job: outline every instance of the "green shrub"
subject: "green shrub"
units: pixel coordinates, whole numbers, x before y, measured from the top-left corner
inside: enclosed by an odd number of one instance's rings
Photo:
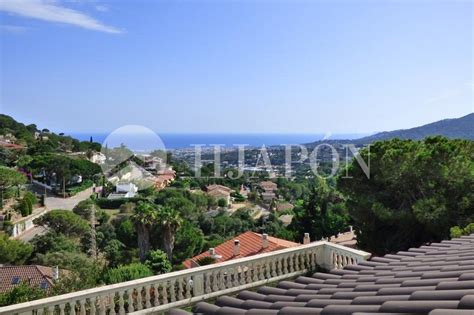
[[[127,198],[115,199],[99,198],[95,201],[99,207],[103,209],[119,209],[123,204],[131,202],[133,203],[137,203],[140,201],[147,201],[147,199],[145,198],[139,197],[135,197],[133,198]]]
[[[221,199],[218,200],[218,206],[221,207],[225,207],[227,206],[227,202],[226,200],[221,198]]]
[[[40,299],[46,297],[48,291],[37,288],[31,287],[25,282],[18,285],[8,291],[0,294],[0,307],[5,306],[26,302],[33,300]]]
[[[171,271],[172,267],[170,262],[167,257],[166,253],[160,250],[154,250],[149,252],[148,256],[145,262],[145,265],[149,267],[155,274],[161,274],[166,273]]]
[[[23,243],[22,241],[11,239],[6,235],[0,235],[0,264],[6,264],[21,265],[25,263],[31,255],[33,250],[33,246],[28,243]]]
[[[68,188],[67,191],[69,194],[69,195],[73,196],[93,186],[93,181],[91,180],[84,180],[83,182],[78,185],[73,186]]]
[[[205,257],[198,259],[197,262],[200,265],[198,266],[203,266],[213,264],[217,261],[212,257],[210,256],[205,256]]]
[[[450,234],[451,238],[458,238],[463,235],[463,229],[458,226],[455,226],[450,228]]]
[[[22,198],[20,202],[18,208],[22,216],[25,217],[31,214],[32,212],[32,207],[33,207],[30,200],[26,198]]]
[[[469,235],[473,233],[474,233],[474,223],[471,223],[466,226],[467,227],[462,228],[458,226],[451,227],[450,230],[450,234],[451,238],[458,238],[464,235]]]
[[[82,201],[81,201],[74,207],[72,211],[84,219],[88,221],[91,219],[91,215],[94,208],[97,210],[98,207],[97,207],[92,199],[87,199]]]
[[[139,263],[134,263],[127,265],[123,265],[116,268],[109,269],[106,273],[104,277],[104,281],[108,284],[113,284],[142,278],[146,277],[153,276],[153,272],[150,268],[143,264]]]
[[[32,205],[36,205],[38,203],[38,199],[36,197],[34,193],[30,192],[26,192],[23,197],[25,199],[29,200]]]
[[[13,225],[11,221],[7,220],[5,220],[4,222],[3,220],[2,228],[4,232],[8,235],[11,235],[13,231]]]
[[[467,235],[474,233],[474,223],[471,223],[467,225],[464,229],[464,234]]]

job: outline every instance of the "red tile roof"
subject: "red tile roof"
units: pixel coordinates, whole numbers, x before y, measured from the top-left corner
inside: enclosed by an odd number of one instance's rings
[[[0,147],[2,147],[8,149],[25,149],[25,146],[20,145],[12,143],[0,141]]]
[[[248,231],[233,238],[215,247],[216,254],[221,256],[223,256],[215,261],[218,262],[224,262],[233,259],[246,257],[292,247],[299,246],[300,244],[285,240],[269,236],[268,237],[268,247],[264,249],[262,247],[262,235],[254,232]],[[196,266],[195,262],[204,257],[210,256],[209,252],[207,251],[187,260],[183,263],[187,269]],[[239,240],[240,244],[240,255],[235,256],[233,255],[234,243],[235,240]]]
[[[232,189],[228,187],[221,185],[214,184],[206,187],[206,191],[209,192],[214,190],[218,190],[225,191],[229,193],[233,190]]]
[[[25,265],[21,266],[0,266],[0,293],[8,291],[21,283],[25,282],[29,283],[31,287],[40,288],[41,283],[47,283],[47,287],[45,289],[51,288],[53,284],[53,273],[52,268],[38,265]],[[12,281],[18,276],[18,281]],[[15,282],[16,284],[12,283]]]
[[[260,187],[265,190],[275,190],[279,187],[278,186],[277,184],[270,181],[263,181],[261,182],[260,183]]]

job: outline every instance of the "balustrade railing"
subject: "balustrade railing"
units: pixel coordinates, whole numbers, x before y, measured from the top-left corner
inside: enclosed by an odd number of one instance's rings
[[[355,264],[370,257],[369,253],[330,243],[321,241],[282,250],[200,267],[145,278],[76,292],[0,308],[0,315],[8,314],[61,315],[89,315],[144,314],[165,311],[169,309],[190,304],[207,299],[303,274],[314,269],[318,266],[326,269],[341,268],[349,264]]]

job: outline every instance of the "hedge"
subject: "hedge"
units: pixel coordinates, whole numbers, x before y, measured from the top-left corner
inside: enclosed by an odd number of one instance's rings
[[[98,206],[103,209],[116,209],[120,208],[120,206],[128,202],[137,203],[141,201],[147,201],[148,199],[141,197],[135,197],[131,198],[125,198],[115,199],[99,198],[95,200]]]

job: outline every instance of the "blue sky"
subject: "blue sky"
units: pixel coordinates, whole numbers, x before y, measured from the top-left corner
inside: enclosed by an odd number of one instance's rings
[[[247,0],[243,1],[142,1],[138,0],[100,1],[3,0],[0,4],[1,66],[0,110],[26,123],[34,123],[58,132],[109,131],[127,124],[139,124],[161,132],[189,132],[362,133],[413,127],[441,119],[463,116],[473,111],[473,1],[298,1]]]

